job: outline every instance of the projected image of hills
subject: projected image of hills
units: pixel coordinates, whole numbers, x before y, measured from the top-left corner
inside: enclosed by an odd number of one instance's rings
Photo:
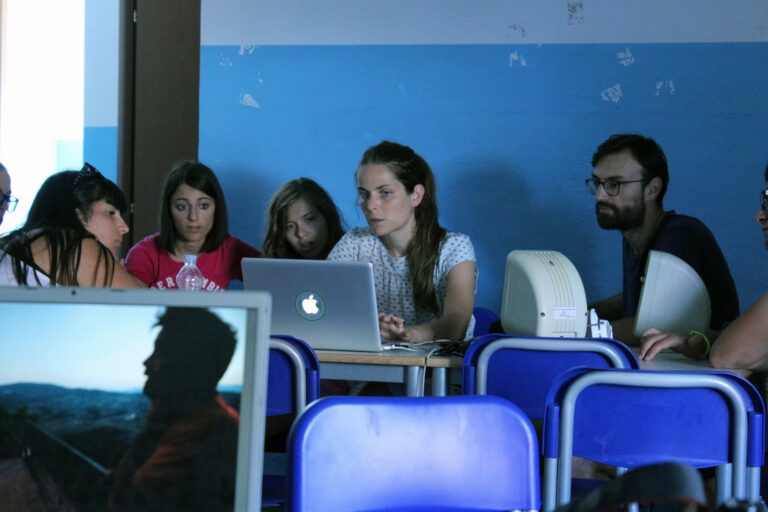
[[[9,414],[23,409],[37,427],[71,445],[99,464],[107,468],[113,467],[145,422],[149,403],[140,391],[132,393],[122,393],[81,389],[73,389],[47,384],[20,383],[0,386],[0,404]]]
[[[148,378],[147,360],[153,353],[160,330],[156,324],[165,307],[85,304],[5,304],[0,309],[0,325],[4,325],[4,336],[0,343],[0,493],[3,499],[0,510],[28,510],[37,509],[88,512],[106,510],[113,472],[149,423],[150,401],[143,391]],[[238,410],[243,366],[242,339],[245,323],[244,311],[223,309],[215,313],[231,326],[237,342],[234,356],[217,388],[227,404]],[[39,504],[32,508],[27,501],[32,494]]]

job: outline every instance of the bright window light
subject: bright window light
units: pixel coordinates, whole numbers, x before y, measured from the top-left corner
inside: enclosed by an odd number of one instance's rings
[[[7,232],[23,224],[32,201],[40,185],[50,174],[65,169],[80,169],[83,160],[84,0],[3,0],[2,59],[0,64],[0,161],[8,168],[12,181],[12,193],[21,199],[16,210],[6,214],[0,232]]]

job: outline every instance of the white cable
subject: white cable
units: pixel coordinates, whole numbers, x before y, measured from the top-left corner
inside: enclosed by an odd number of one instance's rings
[[[426,355],[424,359],[424,367],[421,376],[420,389],[421,387],[421,396],[424,396],[425,392],[425,385],[426,373],[428,365],[428,359],[436,352],[442,348],[438,345],[434,346]],[[433,343],[431,342],[425,342],[420,344],[429,343]]]

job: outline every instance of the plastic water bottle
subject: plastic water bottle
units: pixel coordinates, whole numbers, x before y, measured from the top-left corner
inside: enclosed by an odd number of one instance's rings
[[[178,289],[183,290],[200,291],[203,284],[203,277],[202,273],[196,264],[196,255],[184,255],[184,265],[178,273],[176,277],[176,281]]]

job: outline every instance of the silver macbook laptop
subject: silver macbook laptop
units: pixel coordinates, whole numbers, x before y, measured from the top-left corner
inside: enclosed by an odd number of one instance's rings
[[[0,488],[12,481],[45,486],[51,509],[102,510],[138,500],[150,508],[187,511],[193,501],[239,512],[260,511],[270,312],[270,297],[265,293],[200,293],[175,291],[0,287],[0,323],[4,332],[0,344],[0,409],[9,414],[0,443]],[[152,463],[154,450],[168,455],[175,450],[177,465]],[[218,437],[205,434],[208,423],[220,426]],[[220,477],[220,486],[196,485]],[[177,438],[185,431],[187,443],[162,441]],[[153,432],[173,432],[175,436],[158,438]],[[29,503],[15,503],[19,510],[27,510]],[[188,374],[191,385],[178,384]]]
[[[256,258],[243,258],[242,262],[243,280],[245,290],[263,290],[271,293],[273,301],[272,333],[292,335],[306,341],[313,349],[377,352],[382,350],[379,327],[372,265],[366,262],[350,262]]]

